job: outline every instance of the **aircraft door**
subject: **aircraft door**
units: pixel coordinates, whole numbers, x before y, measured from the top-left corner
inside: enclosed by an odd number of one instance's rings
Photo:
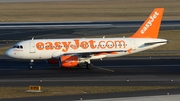
[[[29,52],[31,53],[35,53],[35,42],[30,42],[29,45]]]
[[[136,50],[136,45],[135,40],[131,40],[131,44],[132,50]]]

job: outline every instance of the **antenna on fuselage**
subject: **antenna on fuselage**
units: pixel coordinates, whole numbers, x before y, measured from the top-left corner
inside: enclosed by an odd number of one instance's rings
[[[105,38],[105,36],[102,37]]]
[[[34,40],[34,37],[32,37],[32,40]]]

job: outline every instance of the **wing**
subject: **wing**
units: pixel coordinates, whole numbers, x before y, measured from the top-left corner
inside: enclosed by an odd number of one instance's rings
[[[114,55],[126,52],[131,53],[132,48],[131,48],[127,50],[118,50],[120,49],[116,50],[107,50],[101,51],[103,50],[100,51],[96,50],[98,51],[88,52],[82,52],[84,51],[80,52],[69,53],[59,54],[57,52],[57,55],[54,55],[53,58],[59,58],[60,56],[67,55],[75,55],[83,58],[96,59],[104,58],[108,55],[110,55],[108,54]]]

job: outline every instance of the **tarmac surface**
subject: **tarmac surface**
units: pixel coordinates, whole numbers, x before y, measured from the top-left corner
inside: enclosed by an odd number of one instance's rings
[[[21,86],[26,87],[30,85],[53,86],[152,86],[180,86],[180,57],[143,57],[128,57],[109,58],[101,60],[93,60],[94,67],[93,69],[79,68],[66,69],[60,68],[56,65],[51,65],[46,63],[46,61],[35,61],[34,66],[34,70],[28,70],[29,60],[19,60],[7,58],[6,56],[0,55],[0,87],[15,86]],[[120,24],[116,24],[109,26],[100,26],[96,28],[88,25],[86,28],[77,28],[77,26],[71,26],[65,29],[61,26],[60,28],[54,28],[51,26],[43,28],[39,27],[34,28],[34,27],[23,28],[11,26],[10,28],[6,27],[0,29],[0,39],[1,41],[0,46],[4,46],[14,44],[13,41],[6,43],[2,40],[24,40],[32,37],[39,38],[57,38],[81,37],[97,35],[118,34],[132,32],[132,33],[136,31],[141,24],[133,25],[129,24],[123,28]],[[167,94],[168,91],[171,94],[180,94],[180,89],[174,89],[170,90],[146,91],[118,93],[94,94],[75,95],[69,96],[38,97],[27,98],[11,99],[4,99],[4,101],[8,101],[15,100],[19,101],[24,100],[28,101],[33,100],[41,100],[48,101],[50,100],[57,101],[61,100],[66,101],[79,100],[79,98],[87,99],[104,98],[119,97],[142,96],[162,95]],[[175,24],[166,24],[166,26],[162,26],[160,30],[173,29],[180,29],[179,24],[173,23]],[[44,82],[40,82],[41,79]]]
[[[96,66],[92,69],[80,68],[64,69],[60,68],[55,65],[46,64],[46,61],[35,61],[35,65],[34,70],[28,70],[28,61],[5,58],[5,56],[1,56],[0,63],[0,87],[15,86],[19,86],[28,87],[29,85],[52,86],[179,86],[180,84],[180,57],[158,57],[160,56],[154,57],[129,57],[109,58],[102,60],[95,60],[91,62]],[[174,94],[180,94],[180,89],[173,89],[169,90],[164,90],[146,91],[130,92],[122,93],[90,94],[78,95],[64,96],[42,97],[23,98],[11,99],[4,99],[3,101],[19,100],[17,101],[26,100],[28,101],[33,100],[40,100],[49,101],[51,98],[54,101],[60,101],[58,100],[68,101],[79,100],[79,98],[88,99],[111,98],[117,98],[133,96],[142,96],[163,95],[167,95],[167,93]],[[39,81],[42,80],[42,82]]]
[[[47,39],[52,38],[85,38],[88,36],[102,36],[102,37],[106,35],[120,34],[129,33],[134,33],[141,25],[144,21],[109,21],[107,22],[46,22],[42,23],[38,22],[24,23],[18,22],[20,23],[0,23],[0,40],[24,40],[31,39],[33,36],[36,40],[36,38],[43,38]],[[159,30],[176,30],[180,29],[180,20],[164,20],[166,21],[162,21],[161,29]]]
[[[97,60],[92,61],[95,67],[92,69],[79,68],[65,69],[60,68],[57,66],[48,64],[44,61],[35,61],[35,65],[34,70],[28,70],[28,65],[29,61],[10,59],[4,56],[0,56],[0,87],[15,86],[27,86],[31,85],[50,86],[180,86],[180,57],[125,57],[115,58],[103,59],[103,61]],[[112,22],[104,22],[106,23],[98,22],[82,22],[87,25],[80,26],[83,24],[74,22],[74,25],[66,23],[54,23],[38,24],[33,23],[29,24],[20,22],[20,24],[15,23],[0,23],[0,46],[4,46],[15,43],[12,41],[2,41],[5,40],[22,40],[31,39],[32,37],[39,38],[66,38],[83,37],[97,35],[103,35],[101,36],[112,34],[130,33],[134,33],[144,21],[130,21],[128,22],[120,22],[116,23]],[[50,101],[72,101],[81,99],[86,100],[92,99],[111,98],[133,97],[142,96],[153,96],[162,95],[166,96],[176,94],[180,94],[180,89],[172,89],[170,90],[161,90],[130,92],[115,93],[95,94],[71,95],[67,96],[39,97],[22,98],[10,99],[0,99],[3,101],[28,101],[37,100]],[[163,21],[161,26],[161,30],[169,30],[180,29],[180,21]],[[19,2],[33,2],[56,1],[82,1],[80,0],[0,0],[0,3]],[[40,82],[41,79],[44,82]],[[173,97],[178,97],[174,96],[170,99],[173,99]]]
[[[76,68],[66,69],[61,68],[57,65],[48,64],[44,61],[35,61],[34,66],[34,70],[30,70],[28,69],[29,61],[20,60],[8,59],[0,59],[0,77],[1,81],[0,86],[17,86],[20,82],[35,82],[41,80],[39,79],[43,79],[47,81],[47,85],[58,86],[67,86],[66,82],[77,82],[78,87],[79,84],[80,86],[85,85],[105,85],[127,85],[125,84],[119,84],[118,82],[124,81],[128,80],[135,81],[147,81],[145,82],[151,81],[158,81],[158,82],[162,81],[164,82],[169,81],[173,79],[175,81],[180,81],[180,77],[176,77],[180,74],[180,57],[125,57],[120,57],[118,58],[109,58],[102,60],[104,61],[98,60],[93,60],[92,62],[95,68],[91,69],[81,68]],[[29,84],[21,83],[20,84],[19,86],[26,86]],[[87,83],[85,84],[80,82],[94,82],[94,84],[92,83],[91,84]],[[152,85],[153,82],[149,83],[151,84],[141,84],[140,82],[140,85]],[[74,85],[76,84],[76,83],[69,83],[68,85],[73,86]],[[48,83],[50,82],[60,82],[58,83]],[[98,83],[100,82],[109,82],[107,83]],[[3,82],[7,82],[7,84],[3,84]],[[118,83],[109,83],[111,82],[116,82]],[[15,83],[9,83],[9,81]],[[17,85],[14,84],[17,83]],[[43,84],[46,85],[46,83]]]

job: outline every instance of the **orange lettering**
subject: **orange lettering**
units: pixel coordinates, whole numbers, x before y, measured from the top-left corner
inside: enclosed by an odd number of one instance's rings
[[[120,49],[123,44],[125,49],[126,47],[125,42],[122,40],[118,41],[120,40],[116,40],[115,43],[115,45],[120,45],[119,46]],[[117,46],[114,47],[117,48]],[[117,44],[117,43],[118,43],[119,44]]]
[[[73,44],[71,44],[71,48],[74,49],[78,49],[79,47],[79,40],[73,40],[75,41],[75,45]]]
[[[81,41],[81,46],[83,49],[87,49],[88,47],[88,42],[84,41],[82,43]]]
[[[66,43],[68,42],[62,42],[62,44],[63,44],[65,49],[62,49],[63,52],[67,52],[69,48],[71,42]]]
[[[43,50],[44,48],[44,43],[40,42],[39,41],[36,45],[36,48],[39,50]]]
[[[104,49],[106,47],[104,45],[106,44],[102,44],[100,43],[105,43],[105,41],[100,41],[99,44],[100,48]]]
[[[115,43],[115,45],[119,45],[119,47],[120,49],[123,44],[125,49],[126,47],[126,43],[122,40],[118,41],[120,40],[116,40]],[[118,47],[116,46],[115,46],[116,48]]]
[[[45,48],[47,50],[53,50],[53,44],[50,42],[46,42],[45,45],[46,45]]]
[[[60,44],[62,43],[58,42],[56,42],[54,43],[55,47],[56,50],[60,50],[61,49],[61,45]]]
[[[93,40],[91,40],[89,41],[91,49],[95,49],[97,47],[94,45],[95,41]]]
[[[78,49],[80,47],[83,49],[88,49],[88,47],[92,49],[100,49],[111,48],[109,49],[114,48],[126,48],[126,44],[124,40],[120,40],[110,41],[112,40],[104,41],[105,40],[99,41],[97,44],[96,41],[92,40],[79,42],[81,41],[77,39],[75,39],[73,43],[72,41],[66,42],[53,42],[55,43],[49,42],[44,42],[46,43],[40,42],[36,43],[36,46],[37,50],[44,50],[42,49],[49,50],[60,50],[62,49],[62,52],[67,52],[69,49],[70,46],[72,49]],[[65,48],[62,48],[63,46]]]
[[[107,48],[113,48],[114,47],[114,43],[111,41],[107,41],[106,44]],[[110,43],[112,44],[109,44]]]

